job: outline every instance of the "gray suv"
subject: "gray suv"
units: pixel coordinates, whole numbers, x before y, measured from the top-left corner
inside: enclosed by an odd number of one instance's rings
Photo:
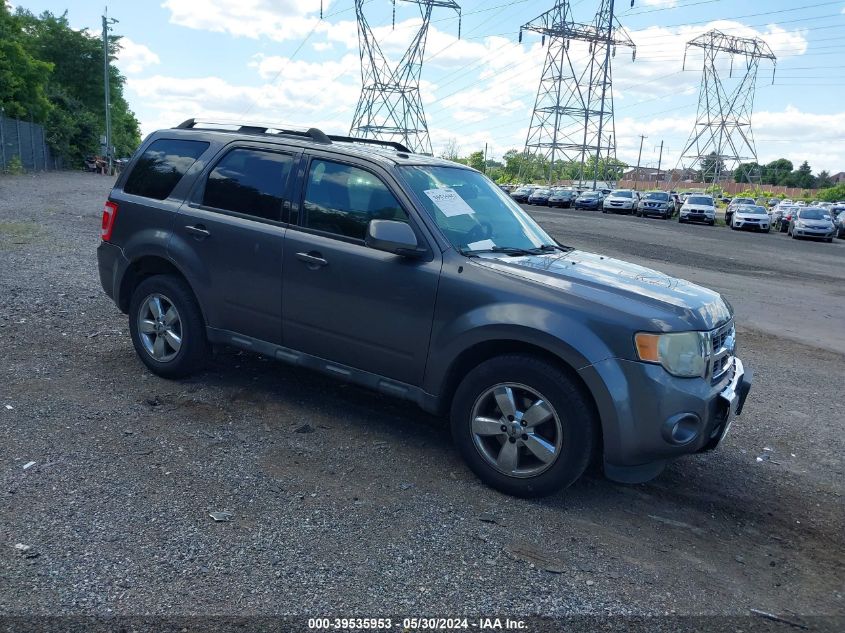
[[[643,482],[659,474],[669,459],[715,449],[742,408],[751,383],[750,373],[736,356],[732,307],[717,293],[649,269],[560,245],[487,177],[463,165],[412,153],[400,144],[328,135],[314,128],[306,131],[249,126],[227,127],[190,120],[148,137],[119,178],[105,205],[98,259],[102,286],[128,318],[132,342],[142,362],[160,377],[177,378],[201,370],[212,345],[234,346],[344,379],[418,404],[427,412],[449,416],[455,444],[472,470],[486,483],[511,495],[545,495],[575,482],[593,459],[602,461],[607,477],[624,482]]]

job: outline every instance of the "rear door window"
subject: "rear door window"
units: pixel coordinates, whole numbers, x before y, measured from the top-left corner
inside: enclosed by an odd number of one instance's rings
[[[209,142],[190,140],[160,139],[155,141],[144,151],[135,164],[123,188],[125,193],[160,200],[167,198],[187,171],[209,146]]]
[[[281,217],[281,210],[285,195],[286,188],[293,161],[293,156],[275,152],[244,148],[237,148],[228,152],[217,164],[208,176],[202,202],[203,206],[239,213],[262,219],[278,221]]]

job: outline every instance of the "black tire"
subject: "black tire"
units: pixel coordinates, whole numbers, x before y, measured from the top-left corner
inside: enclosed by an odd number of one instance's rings
[[[709,226],[715,226],[715,220],[709,221]]]
[[[680,217],[679,216],[678,221],[681,224],[686,223],[684,219]]]
[[[165,378],[181,378],[200,371],[204,366],[209,356],[210,348],[206,335],[205,323],[197,301],[189,285],[181,278],[170,275],[157,275],[145,279],[137,286],[132,295],[129,310],[129,324],[132,341],[140,360],[155,374]],[[176,356],[165,362],[158,361],[145,348],[139,332],[139,312],[143,304],[149,296],[156,293],[164,296],[171,302],[178,312],[181,323],[181,344]]]
[[[462,456],[472,471],[486,484],[504,493],[521,497],[538,497],[547,495],[569,486],[579,478],[588,466],[596,441],[598,422],[588,397],[581,388],[565,371],[553,364],[529,355],[514,354],[496,357],[482,363],[468,373],[459,386],[453,398],[450,417],[453,438]],[[560,452],[550,467],[533,477],[519,478],[502,473],[487,462],[473,441],[472,424],[472,412],[477,400],[489,389],[499,384],[508,382],[522,384],[541,394],[554,409],[561,424],[563,441]]]

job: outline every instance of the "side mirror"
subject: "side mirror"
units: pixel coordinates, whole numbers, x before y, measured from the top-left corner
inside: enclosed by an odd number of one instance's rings
[[[377,250],[411,258],[418,258],[424,255],[428,250],[419,246],[415,233],[407,223],[393,220],[371,220],[368,226],[365,242],[366,246]]]

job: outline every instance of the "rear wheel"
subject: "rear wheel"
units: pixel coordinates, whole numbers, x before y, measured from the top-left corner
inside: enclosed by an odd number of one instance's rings
[[[586,468],[593,450],[597,425],[594,412],[581,388],[559,367],[538,358],[526,355],[506,355],[486,361],[469,372],[456,391],[451,408],[451,423],[453,438],[467,464],[483,482],[505,493],[525,497],[543,496],[568,486],[580,477]]]
[[[204,320],[193,293],[185,281],[177,277],[168,275],[157,275],[143,280],[134,291],[130,302],[129,315],[130,335],[139,358],[153,373],[166,378],[183,377],[202,369],[208,357],[209,345],[206,337]]]

